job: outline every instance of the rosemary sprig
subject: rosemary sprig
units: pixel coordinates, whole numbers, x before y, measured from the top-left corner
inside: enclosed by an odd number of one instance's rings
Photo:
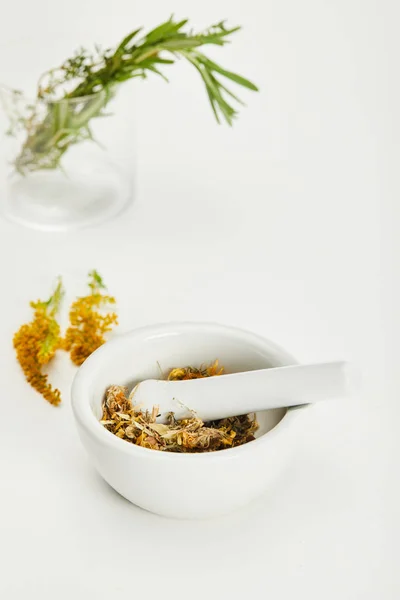
[[[40,79],[37,93],[38,103],[46,101],[47,113],[40,119],[37,112],[22,122],[27,132],[27,137],[15,162],[16,169],[23,173],[41,169],[58,167],[62,156],[71,145],[83,140],[93,139],[90,127],[91,119],[106,116],[105,109],[120,83],[138,77],[144,79],[150,72],[167,79],[161,69],[176,62],[180,58],[187,60],[199,73],[205,86],[211,107],[218,122],[224,119],[231,126],[238,113],[231,100],[241,104],[241,100],[225,85],[226,80],[256,92],[258,88],[247,79],[218,65],[198,49],[202,46],[209,45],[223,46],[229,42],[229,37],[241,27],[227,28],[223,21],[200,33],[186,30],[187,19],[177,21],[171,18],[141,37],[141,29],[137,29],[125,37],[116,49],[97,50],[95,55],[84,49],[79,50],[59,68],[49,71]]]

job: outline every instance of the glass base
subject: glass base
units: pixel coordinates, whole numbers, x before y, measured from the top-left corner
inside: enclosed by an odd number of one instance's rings
[[[132,198],[132,190],[129,180],[123,176],[118,170],[107,165],[105,169],[97,169],[92,172],[74,170],[72,173],[65,173],[59,170],[39,171],[26,176],[14,175],[8,180],[8,192],[3,202],[3,212],[5,217],[24,226],[47,231],[67,231],[98,224],[114,217],[124,209]]]

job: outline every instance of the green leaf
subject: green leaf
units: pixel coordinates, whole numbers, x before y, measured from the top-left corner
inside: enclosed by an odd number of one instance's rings
[[[245,103],[230,90],[224,85],[220,82],[219,83],[219,87],[227,94],[232,98],[239,104],[242,106],[245,106]]]
[[[142,60],[140,62],[137,66],[141,68],[146,68],[150,65],[157,64],[172,64],[176,61],[172,60],[162,59],[157,56],[149,56],[149,57]],[[132,68],[137,65],[128,65],[128,66],[131,70]]]
[[[125,37],[117,48],[115,52],[115,54],[119,54],[126,49],[126,48],[129,43],[142,29],[143,28],[138,28]]]
[[[151,71],[162,77],[166,82],[170,82],[169,81],[165,75],[161,72],[153,65],[150,65],[146,67],[146,68]]]
[[[70,107],[69,106],[68,101],[64,100],[59,101],[51,105],[52,109],[52,113],[53,119],[52,123],[53,131],[56,132],[67,127],[68,120]]]
[[[156,42],[175,35],[179,33],[180,29],[188,22],[188,19],[185,19],[178,22],[174,23],[171,16],[169,20],[152,30],[145,36],[145,40],[146,44],[152,44]]]
[[[165,59],[158,57],[160,56],[155,56],[153,60],[155,63],[162,64],[174,64],[175,61],[172,59]]]
[[[209,101],[215,117],[218,124],[220,124],[220,121],[218,113],[216,109],[215,102],[215,101],[209,90],[206,85],[206,90]]]
[[[216,109],[217,105],[222,114],[229,125],[232,125],[232,120],[236,113],[234,109],[224,100],[219,90],[219,82],[203,67],[199,61],[189,53],[185,53],[184,55],[187,60],[193,64],[200,74],[205,84],[207,93],[215,116],[219,124],[220,123]]]
[[[221,66],[207,58],[204,54],[198,53],[195,50],[194,52],[200,59],[202,63],[208,67],[208,69],[216,71],[221,74],[225,77],[244,87],[245,87],[254,91],[259,91],[256,85],[247,79],[237,74],[227,70],[221,67]]]
[[[160,47],[160,50],[165,49],[165,50],[174,51],[182,49],[187,49],[196,47],[202,45],[203,43],[201,39],[197,37],[186,37],[184,38],[167,40],[162,43],[162,47]]]
[[[106,289],[106,287],[101,276],[100,275],[94,268],[88,275],[89,279],[89,283],[88,284],[91,289],[94,290],[97,288],[102,289]]]
[[[115,76],[116,81],[119,82],[127,81],[127,80],[131,79],[137,75],[132,74],[131,72],[126,72],[128,73],[117,73]]]

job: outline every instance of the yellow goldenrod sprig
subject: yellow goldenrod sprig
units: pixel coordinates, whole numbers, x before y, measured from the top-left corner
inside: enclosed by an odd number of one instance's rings
[[[115,298],[104,293],[106,289],[102,279],[96,270],[89,272],[89,280],[88,285],[91,292],[89,295],[79,298],[72,304],[69,315],[70,323],[65,336],[63,346],[66,351],[70,352],[71,359],[76,365],[80,365],[99,347],[106,341],[104,335],[106,332],[111,330],[112,326],[117,324],[117,315],[113,312],[104,313],[100,311],[110,305],[115,305]]]
[[[34,310],[34,318],[30,323],[22,325],[13,338],[13,343],[17,354],[17,358],[29,383],[51,404],[58,405],[61,400],[60,391],[52,387],[48,380],[48,375],[42,372],[43,365],[48,364],[62,344],[59,325],[56,320],[56,316],[59,309],[64,292],[61,277],[51,297],[46,301],[31,302],[31,306]]]
[[[13,342],[19,362],[28,382],[52,404],[57,406],[61,401],[61,395],[59,390],[52,387],[48,380],[48,375],[42,372],[43,366],[49,363],[59,348],[70,352],[71,359],[76,365],[80,365],[95,350],[105,342],[104,334],[117,324],[117,317],[115,313],[104,314],[100,311],[108,305],[115,304],[115,298],[104,294],[105,286],[99,274],[94,269],[89,275],[89,282],[90,294],[75,301],[72,305],[70,311],[70,325],[66,332],[65,338],[62,338],[59,325],[56,318],[64,293],[62,282],[60,277],[53,293],[47,301],[39,301],[29,303],[34,310],[34,317],[31,323],[22,325],[13,338]]]

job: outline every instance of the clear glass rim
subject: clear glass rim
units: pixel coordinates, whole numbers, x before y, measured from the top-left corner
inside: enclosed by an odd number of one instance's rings
[[[0,93],[3,94],[4,93],[10,96],[14,95],[17,91],[19,97],[25,99],[28,103],[33,104],[40,102],[44,104],[51,105],[66,103],[69,104],[77,104],[95,99],[107,94],[106,90],[103,88],[100,90],[91,94],[89,94],[77,97],[71,98],[66,97],[58,99],[34,98],[28,94],[27,95],[24,91],[13,88],[4,83],[0,82]]]

